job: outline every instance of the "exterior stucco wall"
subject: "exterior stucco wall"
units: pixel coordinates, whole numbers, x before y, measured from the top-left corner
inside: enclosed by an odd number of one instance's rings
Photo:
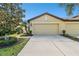
[[[62,31],[65,30],[65,24],[66,23],[63,22],[59,23],[59,33],[62,34]]]
[[[64,26],[61,25],[63,25],[63,21],[49,15],[44,15],[31,21],[30,24],[32,24],[31,28],[33,31],[33,26],[36,24],[44,24],[42,23],[46,24],[50,24],[53,25],[54,24],[58,24],[58,30],[59,34],[63,32],[60,31],[63,30]],[[39,28],[38,30],[40,30]],[[49,28],[49,27],[48,26],[48,28]],[[51,26],[51,28],[52,28],[52,27]]]
[[[43,15],[43,16],[39,17],[31,21],[30,24],[33,25],[31,27],[32,30],[33,30],[33,27],[35,24],[50,24],[53,25],[55,23],[60,25],[58,25],[58,32],[59,32],[59,34],[62,34],[62,30],[66,30],[67,32],[66,33],[68,33],[68,34],[78,34],[77,32],[79,32],[79,22],[70,22],[70,21],[63,21],[54,17],[50,16],[50,15]],[[77,25],[69,25],[69,24],[77,24]],[[40,30],[37,26],[38,30]],[[77,30],[74,29],[75,27]],[[70,27],[72,27],[71,29]],[[71,26],[69,27],[69,26]],[[44,27],[44,26],[43,26]],[[52,26],[51,26],[52,27]],[[49,27],[48,27],[49,28]],[[74,30],[73,29],[74,29]]]
[[[68,34],[75,35],[79,35],[79,22],[65,22],[65,27],[67,35]]]
[[[62,31],[62,30],[66,30],[66,33],[72,35],[78,35],[79,33],[79,22],[62,22],[61,24],[60,22],[59,29],[61,35]]]
[[[61,20],[56,18],[49,15],[46,15],[46,16],[48,19],[47,23],[48,22],[64,22]]]
[[[32,23],[49,23],[56,22],[54,23],[59,22],[63,22],[63,21],[56,18],[49,15],[44,15],[42,16],[37,18],[29,22]]]

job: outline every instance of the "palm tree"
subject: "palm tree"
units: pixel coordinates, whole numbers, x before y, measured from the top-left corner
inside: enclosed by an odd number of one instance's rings
[[[66,12],[67,12],[67,15],[70,16],[71,16],[76,8],[77,7],[79,7],[79,4],[77,3],[61,3],[60,6],[64,7]]]

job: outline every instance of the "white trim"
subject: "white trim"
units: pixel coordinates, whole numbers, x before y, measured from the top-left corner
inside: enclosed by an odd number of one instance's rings
[[[69,23],[76,23],[74,24],[78,23],[79,23],[79,22],[65,22],[66,24]]]
[[[57,23],[62,23],[60,22],[35,22],[31,24],[47,24],[50,23],[48,24]]]

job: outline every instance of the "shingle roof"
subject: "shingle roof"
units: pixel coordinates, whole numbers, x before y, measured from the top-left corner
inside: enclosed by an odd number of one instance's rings
[[[79,15],[75,15],[77,16],[71,17],[74,18],[79,17]]]
[[[46,14],[47,15],[49,15],[58,19],[62,21],[79,21],[79,20],[73,19],[74,20],[70,19],[64,19],[56,16],[49,13],[44,13],[42,14],[37,16],[30,19],[28,19],[28,22],[37,18],[42,16]],[[74,16],[73,18],[77,17],[78,16]]]

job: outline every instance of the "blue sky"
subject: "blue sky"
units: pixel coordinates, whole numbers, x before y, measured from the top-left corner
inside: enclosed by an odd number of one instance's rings
[[[24,21],[27,21],[29,19],[39,15],[43,13],[47,12],[51,14],[55,15],[62,18],[67,18],[68,17],[64,8],[59,6],[59,4],[57,3],[24,3],[22,6],[22,7],[26,12],[25,11],[25,16]],[[78,15],[78,9],[77,7],[73,14],[74,17],[77,13]]]

